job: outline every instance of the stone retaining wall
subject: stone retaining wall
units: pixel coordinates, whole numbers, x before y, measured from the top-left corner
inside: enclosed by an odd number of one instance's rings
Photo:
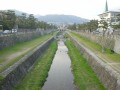
[[[33,30],[29,31],[29,29],[27,30],[30,32],[19,32],[11,34],[6,34],[2,36],[0,36],[0,50],[4,48],[8,47],[20,42],[23,42],[31,40],[42,35],[48,34],[54,31],[55,30],[37,30],[39,31]],[[27,31],[23,29],[21,29],[24,31]]]
[[[120,74],[118,73],[114,70],[108,65],[95,55],[95,53],[94,53],[90,50],[84,46],[74,38],[71,36],[70,37],[71,39],[79,50],[80,50],[80,53],[83,54],[83,55],[86,59],[91,67],[92,67],[94,71],[97,75],[101,81],[108,90],[120,90]]]
[[[43,43],[39,46],[37,47],[29,53],[26,55],[13,65],[11,66],[0,74],[4,77],[4,79],[0,81],[0,90],[12,90],[12,89],[15,85],[17,83],[21,81],[21,78],[25,76],[29,69],[34,63],[38,57],[42,55],[42,54],[48,46],[54,39],[54,37],[51,38]]]
[[[24,32],[20,33],[8,34],[7,34],[3,36],[0,36],[0,49],[2,49],[13,45],[20,42],[23,42],[31,40],[34,38],[41,36],[41,32],[28,32],[22,33]]]

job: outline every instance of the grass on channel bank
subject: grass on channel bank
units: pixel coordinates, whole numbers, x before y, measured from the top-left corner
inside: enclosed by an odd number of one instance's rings
[[[53,36],[50,34],[46,34],[48,35],[44,35],[36,38],[29,41],[28,41],[17,43],[15,45],[5,48],[1,50],[0,51],[0,64],[1,64],[0,68],[0,72],[4,71],[4,70],[16,62],[25,55],[36,47],[42,43],[46,40],[50,38],[51,37]]]
[[[16,86],[14,89],[15,90],[41,90],[43,85],[46,80],[46,78],[48,74],[48,72],[52,63],[52,61],[54,57],[55,53],[57,49],[57,45],[56,41],[53,41],[48,48],[41,57],[39,57],[33,66],[30,72],[25,76],[21,82],[17,85]]]
[[[80,36],[80,34],[73,32],[69,33],[74,37],[80,42],[88,48],[90,49],[95,53],[101,58],[105,59],[111,62],[120,62],[120,54],[115,53],[111,53],[110,50],[110,49],[105,48],[105,52],[103,53],[102,54],[102,49],[101,45],[98,44],[84,37]]]
[[[74,82],[78,90],[106,90],[102,83],[100,81],[97,77],[95,73],[89,65],[85,59],[81,54],[80,56],[80,52],[78,50],[70,40],[66,40],[66,41],[65,43],[68,48],[68,53],[71,59],[72,68],[74,77]]]

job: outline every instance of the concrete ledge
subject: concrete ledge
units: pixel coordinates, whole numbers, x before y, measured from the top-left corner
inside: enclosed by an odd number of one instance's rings
[[[113,68],[108,65],[95,55],[95,53],[94,53],[90,50],[84,46],[74,38],[73,37],[69,35],[71,40],[73,41],[75,45],[79,50],[82,55],[83,53],[84,58],[85,57],[89,64],[97,75],[101,81],[108,90],[120,90],[120,74],[113,69]]]
[[[4,78],[4,79],[0,81],[0,90],[12,90],[12,89],[15,85],[16,83],[20,82],[22,77],[24,77],[27,73],[30,67],[32,66],[39,56],[41,56],[43,52],[47,49],[48,45],[54,40],[54,35],[53,37],[43,43],[39,46],[37,47],[29,53],[22,58],[17,62],[1,73],[1,74]]]

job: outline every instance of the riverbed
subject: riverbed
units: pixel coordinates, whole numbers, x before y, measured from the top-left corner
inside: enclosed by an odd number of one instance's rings
[[[63,40],[61,39],[62,40],[58,41],[58,49],[53,60],[53,62],[51,66],[50,70],[48,74],[48,77],[42,89],[43,90],[76,90],[75,85],[73,83],[73,79],[74,79],[71,69],[71,61],[67,53],[68,51],[67,47],[65,45]]]

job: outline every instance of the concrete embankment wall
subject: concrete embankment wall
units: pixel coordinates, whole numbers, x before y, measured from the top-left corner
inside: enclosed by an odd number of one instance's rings
[[[83,54],[83,55],[86,59],[91,67],[92,67],[94,71],[97,75],[98,77],[104,85],[108,90],[120,90],[120,74],[118,73],[114,70],[108,65],[95,55],[95,53],[94,53],[90,50],[84,46],[74,38],[71,36],[70,37],[71,39],[79,50],[80,50],[80,53]]]
[[[116,53],[120,54],[120,36],[119,38],[115,38],[115,43],[114,50]]]
[[[27,31],[25,32],[19,32],[11,34],[6,34],[2,36],[0,36],[0,50],[4,48],[12,46],[16,44],[16,43],[28,41],[38,37],[42,35],[48,34],[54,31],[55,30],[39,30],[37,31],[33,29],[33,30],[28,29],[26,30],[22,29],[22,31]]]
[[[51,38],[43,43],[41,45],[37,47],[29,53],[26,55],[13,65],[11,66],[0,74],[4,77],[4,79],[0,81],[0,90],[12,90],[12,89],[16,84],[16,83],[20,82],[22,77],[24,77],[27,73],[30,67],[32,66],[39,56],[43,55],[42,54],[45,50],[45,48],[46,50],[48,46],[54,39],[54,37]]]
[[[7,36],[7,34],[3,36],[0,36],[0,49],[1,49],[15,45],[17,43],[31,40],[34,38],[41,36],[41,32],[27,32],[23,33],[15,33],[10,35],[8,34]]]

